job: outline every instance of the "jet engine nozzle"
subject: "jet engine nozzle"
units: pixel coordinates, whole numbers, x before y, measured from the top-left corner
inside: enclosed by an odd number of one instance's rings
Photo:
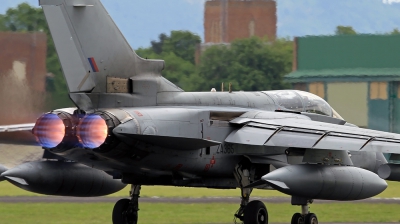
[[[51,113],[47,113],[49,114],[45,114],[38,119],[32,131],[35,136],[37,141],[42,147],[51,149],[57,147],[62,141],[65,135],[65,126],[61,118],[55,114]]]
[[[109,147],[106,146],[111,146],[117,140],[112,133],[112,130],[120,123],[119,120],[112,115],[105,112],[98,112],[98,113],[86,115],[85,117],[81,119],[77,127],[77,131],[76,133],[78,138],[80,142],[85,148],[94,149],[99,149],[101,150]]]
[[[44,148],[49,150],[53,152],[62,152],[77,146],[79,143],[75,135],[75,128],[78,119],[66,110],[59,110],[53,111],[43,115],[37,120],[32,132],[36,138],[37,142]]]

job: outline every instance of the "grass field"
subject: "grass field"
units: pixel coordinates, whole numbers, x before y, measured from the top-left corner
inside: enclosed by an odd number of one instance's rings
[[[179,197],[186,198],[191,197],[195,198],[208,197],[240,197],[240,189],[230,190],[224,190],[201,188],[170,187],[162,186],[143,186],[141,193],[141,197]],[[35,194],[18,188],[14,186],[6,181],[0,183],[0,196],[40,196],[39,194]],[[388,182],[389,184],[388,188],[382,193],[375,197],[382,198],[400,198],[400,182]],[[252,194],[253,197],[286,197],[288,196],[277,191],[267,190],[254,190]],[[109,196],[118,197],[127,197],[129,190],[129,186],[119,192]]]
[[[33,223],[38,224],[48,224],[55,223],[59,224],[80,223],[91,224],[110,223],[113,204],[106,203],[86,204],[79,204],[71,203],[61,204],[0,204],[0,223],[5,224],[29,224]],[[233,214],[237,209],[239,205],[231,204],[161,204],[141,203],[139,217],[140,223],[153,224],[176,224],[183,223],[187,224],[198,223],[233,223]],[[400,205],[396,204],[360,204],[338,203],[336,204],[317,204],[311,206],[311,211],[317,214],[320,222],[339,222],[343,223],[352,222],[400,222]],[[269,221],[275,223],[289,223],[292,215],[301,209],[296,206],[292,206],[288,204],[275,203],[273,204],[266,204],[270,216]]]
[[[111,214],[114,203],[97,203],[93,204],[85,203],[82,204],[76,203],[0,203],[0,224],[6,224],[17,223],[22,224],[29,223],[41,224],[58,223],[62,224],[71,223],[83,223],[88,224],[107,223],[111,223]],[[140,203],[140,223],[176,224],[183,223],[187,224],[202,223],[232,223],[234,213],[238,208],[238,204],[223,203],[191,204]],[[311,211],[317,214],[320,221],[327,222],[339,222],[343,223],[352,222],[389,222],[400,223],[400,204],[384,204],[342,203],[320,204],[316,203],[311,205]],[[198,188],[187,188],[147,186],[142,188],[142,197],[191,197],[195,198],[204,197],[239,197],[239,190],[218,190]],[[293,213],[301,211],[299,206],[292,206],[288,203],[266,203],[270,216],[270,223],[289,223]],[[41,196],[20,189],[6,182],[0,182],[0,196]],[[400,184],[396,182],[390,182],[387,190],[383,193],[377,196],[381,198],[400,198]],[[255,190],[252,195],[254,197],[268,197],[287,196],[275,191],[267,191]],[[126,197],[129,189],[127,188],[111,196],[116,196],[115,201],[120,197]]]

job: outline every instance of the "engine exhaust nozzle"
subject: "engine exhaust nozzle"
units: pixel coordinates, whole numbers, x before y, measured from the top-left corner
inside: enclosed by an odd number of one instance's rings
[[[77,136],[79,140],[84,146],[84,147],[92,149],[97,148],[104,144],[106,140],[109,135],[109,128],[106,123],[106,121],[99,115],[95,114],[92,114],[85,116],[80,122],[77,128]]]
[[[56,147],[63,141],[65,134],[66,127],[65,127],[64,123],[60,117],[55,114],[51,113],[49,113],[40,117],[37,121],[32,131],[37,141],[42,147],[50,149]]]

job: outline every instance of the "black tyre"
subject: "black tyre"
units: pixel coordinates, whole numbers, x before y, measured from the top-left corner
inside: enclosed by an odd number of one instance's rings
[[[304,223],[304,221],[303,217],[300,213],[296,213],[292,216],[291,223],[292,224],[300,224]]]
[[[137,211],[133,211],[130,205],[130,200],[128,199],[120,199],[115,205],[113,211],[112,218],[113,224],[137,224],[138,216]]]
[[[304,224],[305,223],[306,224],[318,224],[318,220],[316,215],[313,213],[308,213],[310,214],[306,215]]]
[[[244,224],[268,224],[268,213],[266,208],[263,202],[259,201],[255,200],[257,201],[251,201],[246,207],[244,213]]]

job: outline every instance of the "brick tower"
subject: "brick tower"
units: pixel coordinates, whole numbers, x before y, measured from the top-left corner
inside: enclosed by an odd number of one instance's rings
[[[205,43],[229,43],[236,39],[247,38],[252,36],[267,37],[271,40],[275,40],[277,28],[276,4],[275,0],[208,0],[205,4],[205,16],[204,20],[205,36]]]

